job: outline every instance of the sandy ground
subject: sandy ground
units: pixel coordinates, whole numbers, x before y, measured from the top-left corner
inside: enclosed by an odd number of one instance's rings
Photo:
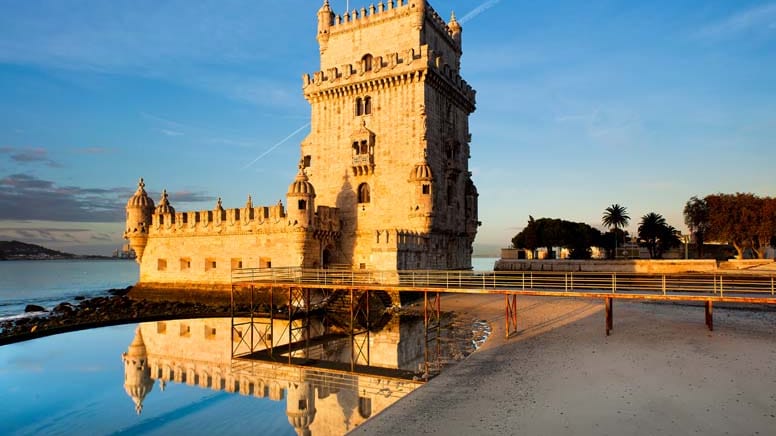
[[[706,330],[703,307],[615,301],[613,336],[605,337],[603,303],[597,300],[556,299],[523,297],[518,299],[520,333],[505,341],[503,296],[446,296],[442,301],[443,310],[455,310],[473,318],[490,320],[494,331],[484,347],[355,430],[352,434],[387,435],[401,434],[478,435],[680,435],[691,434],[716,435],[776,435],[776,311],[728,310],[714,307],[715,332]]]

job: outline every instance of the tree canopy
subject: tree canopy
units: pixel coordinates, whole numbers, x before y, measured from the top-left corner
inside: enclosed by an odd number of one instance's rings
[[[745,249],[750,248],[758,258],[763,258],[765,254],[765,248],[769,246],[776,235],[776,199],[769,197],[759,197],[750,193],[720,194],[707,195],[704,200],[707,205],[709,217],[708,222],[707,238],[729,243],[736,249],[739,258],[743,258]]]
[[[703,256],[703,244],[710,225],[709,220],[709,210],[707,202],[703,199],[693,196],[686,203],[683,211],[685,223],[695,238],[697,253],[698,258]]]
[[[512,239],[512,243],[515,248],[534,250],[541,247],[547,247],[548,254],[552,252],[552,247],[562,247],[570,250],[570,257],[574,259],[586,259],[591,257],[591,247],[601,244],[601,232],[586,224],[551,218],[541,218],[536,220],[530,215],[527,226]]]

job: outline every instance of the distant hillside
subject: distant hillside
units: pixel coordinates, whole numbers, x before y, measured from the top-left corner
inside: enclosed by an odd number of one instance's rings
[[[17,241],[0,241],[0,260],[18,260],[67,259],[78,258],[75,254],[66,253],[46,248],[38,245],[25,243]]]

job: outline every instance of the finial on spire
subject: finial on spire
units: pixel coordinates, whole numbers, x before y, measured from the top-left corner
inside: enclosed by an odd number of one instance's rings
[[[145,186],[144,179],[141,177],[139,180],[138,186],[138,190],[143,190]]]
[[[250,194],[249,194],[247,199],[246,206],[247,209],[252,209],[253,207],[252,198]]]
[[[220,210],[221,208],[222,210],[222,201],[221,197],[218,197],[217,202],[216,209]]]

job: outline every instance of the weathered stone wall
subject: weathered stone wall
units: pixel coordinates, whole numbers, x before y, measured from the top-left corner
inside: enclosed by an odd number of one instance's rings
[[[571,272],[600,272],[673,273],[696,272],[712,272],[717,270],[716,260],[609,260],[605,261],[583,260],[528,260],[500,259],[495,266],[495,271],[548,271]]]

